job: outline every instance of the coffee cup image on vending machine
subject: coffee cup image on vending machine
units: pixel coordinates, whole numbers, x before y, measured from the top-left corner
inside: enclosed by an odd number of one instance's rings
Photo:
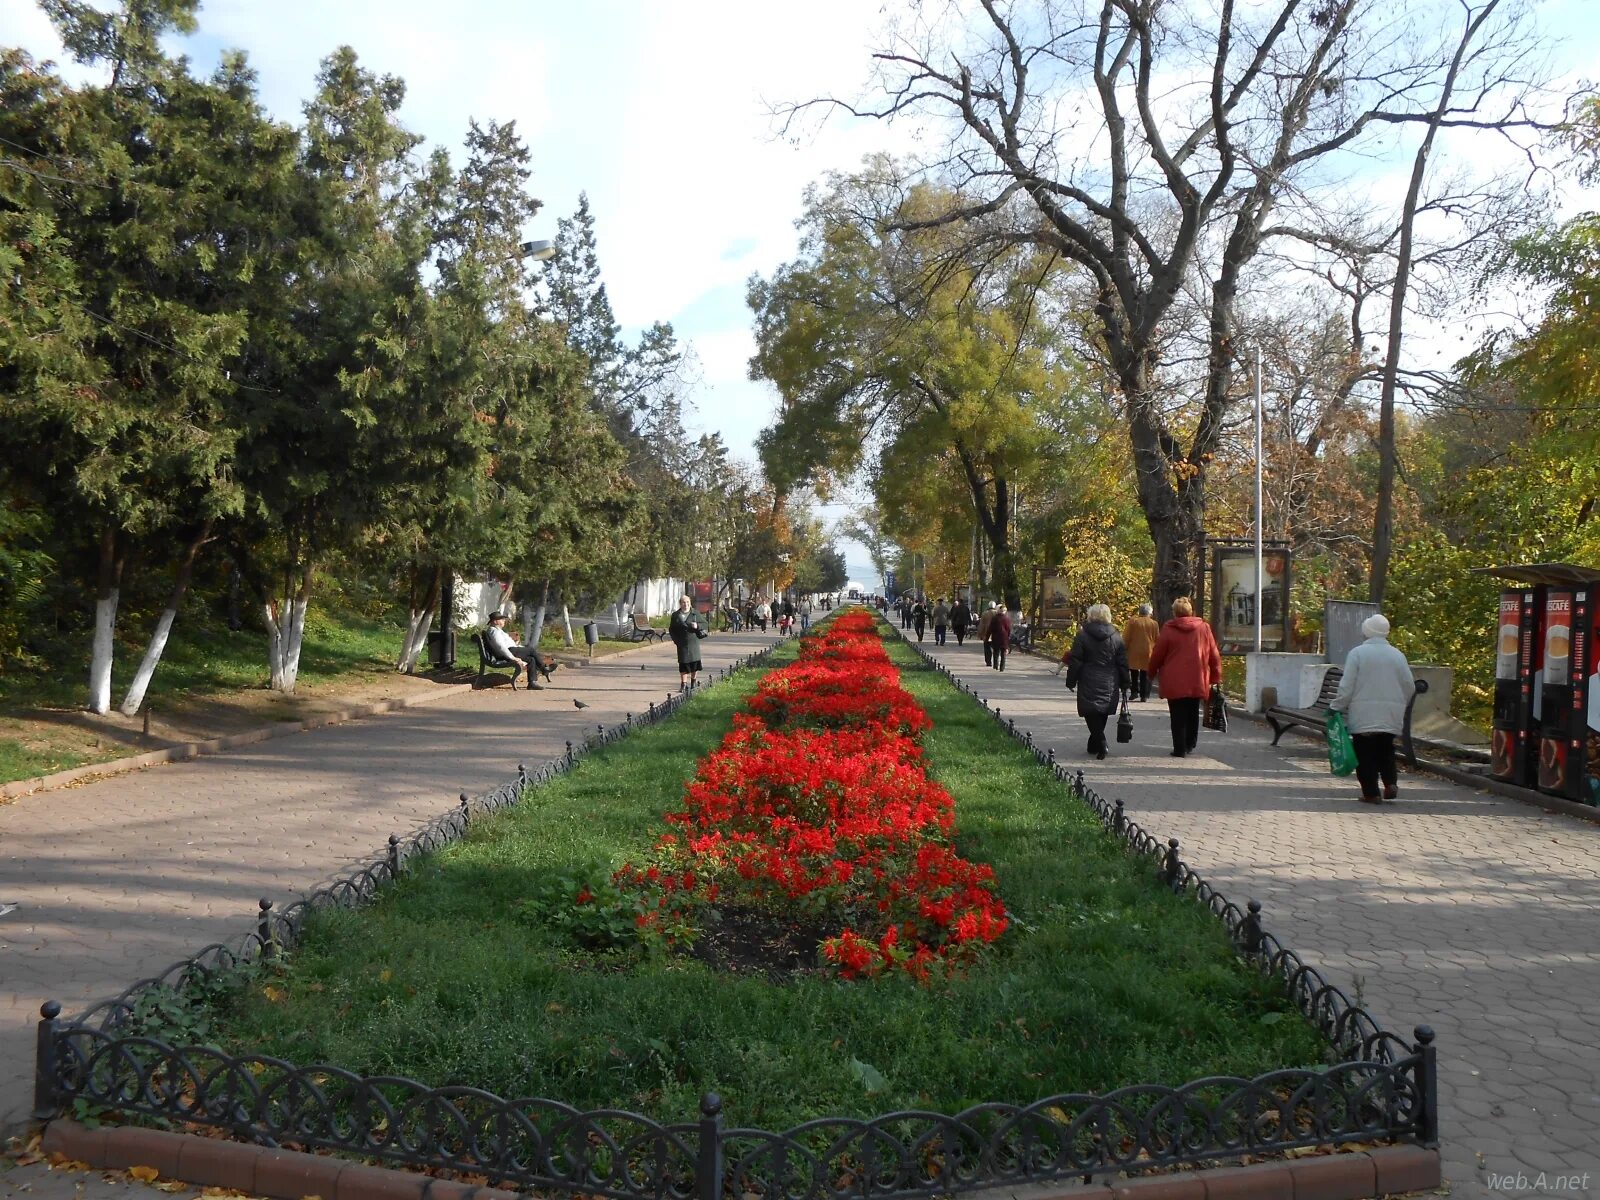
[[[1496,679],[1512,679],[1516,677],[1518,655],[1520,648],[1520,628],[1514,624],[1504,624],[1500,626],[1497,647]]]
[[[1570,650],[1570,625],[1553,625],[1547,631],[1545,650],[1545,661],[1548,666],[1564,666]]]

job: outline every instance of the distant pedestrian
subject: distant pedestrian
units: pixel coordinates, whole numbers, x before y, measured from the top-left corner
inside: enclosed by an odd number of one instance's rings
[[[810,627],[812,612],[812,601],[808,598],[802,600],[799,606],[800,622],[802,632],[807,631]]]
[[[1396,797],[1398,780],[1393,737],[1403,731],[1405,710],[1416,690],[1415,677],[1404,655],[1388,641],[1390,622],[1379,613],[1364,620],[1360,630],[1366,640],[1348,653],[1337,695],[1329,708],[1345,714],[1357,758],[1356,772],[1363,802],[1376,804]]]
[[[912,614],[912,624],[919,643],[923,641],[927,618],[927,608],[920,600],[913,605]]]
[[[964,598],[958,598],[950,611],[950,627],[956,637],[958,646],[963,645],[965,636],[972,623],[972,613]]]
[[[1122,633],[1131,677],[1130,697],[1138,701],[1148,701],[1150,694],[1150,681],[1149,664],[1151,652],[1159,635],[1159,627],[1151,615],[1152,609],[1148,603],[1139,607],[1137,615],[1129,619]]]
[[[1157,678],[1161,695],[1168,703],[1174,757],[1184,757],[1196,750],[1202,705],[1208,699],[1212,687],[1221,683],[1221,662],[1219,650],[1209,625],[1193,614],[1193,603],[1188,597],[1181,597],[1173,602],[1173,617],[1162,628],[1150,655],[1149,674]]]
[[[912,612],[912,604],[911,599],[907,596],[901,596],[899,603],[899,608],[901,620],[901,628],[904,630],[910,627]]]
[[[998,607],[996,603],[991,602],[988,608],[984,610],[978,620],[975,635],[983,647],[985,666],[992,666],[992,651],[988,636],[989,629],[993,622]]]
[[[762,632],[766,633],[773,616],[771,605],[763,598],[756,606],[755,618]]]
[[[698,673],[703,669],[701,660],[699,643],[706,635],[706,629],[692,609],[692,600],[687,594],[680,598],[678,609],[672,615],[667,631],[676,648],[680,678],[680,691],[688,691],[696,686]]]
[[[1129,687],[1129,671],[1124,641],[1112,625],[1110,608],[1103,604],[1094,604],[1088,610],[1087,619],[1066,656],[1066,686],[1077,691],[1077,713],[1085,720],[1089,733],[1088,752],[1103,760],[1107,751],[1105,732],[1107,721],[1117,710],[1120,700]]]
[[[1008,654],[1012,629],[1012,622],[1008,612],[1000,607],[997,602],[991,605],[991,617],[986,632],[987,658],[994,669],[1004,672]]]
[[[946,632],[948,627],[951,608],[941,596],[934,606],[932,612],[932,619],[935,635],[936,645],[941,646],[946,645]]]

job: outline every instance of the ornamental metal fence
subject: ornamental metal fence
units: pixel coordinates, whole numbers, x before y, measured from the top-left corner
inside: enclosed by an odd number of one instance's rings
[[[379,1162],[484,1175],[494,1183],[636,1200],[713,1200],[755,1194],[766,1200],[837,1200],[841,1197],[912,1198],[1176,1167],[1348,1142],[1437,1140],[1436,1052],[1431,1030],[1419,1026],[1413,1045],[1388,1032],[1262,928],[1259,904],[1239,910],[1181,861],[1177,840],[1163,843],[1127,817],[1122,802],[1108,802],[1021,734],[1037,760],[1135,853],[1152,859],[1166,885],[1205,904],[1224,923],[1239,953],[1265,976],[1279,980],[1304,1015],[1323,1032],[1342,1060],[1328,1067],[1278,1070],[1252,1078],[1214,1077],[1177,1085],[1138,1084],[1100,1095],[1066,1093],[1023,1104],[987,1103],[953,1114],[908,1110],[865,1119],[826,1116],[780,1132],[729,1126],[716,1093],[704,1094],[696,1122],[664,1123],[622,1110],[583,1111],[547,1098],[503,1098],[471,1087],[443,1087],[195,1045],[175,1045],[130,1029],[140,997],[160,988],[188,989],[232,968],[272,958],[295,946],[312,912],[367,903],[415,857],[462,838],[476,816],[515,804],[527,789],[570,770],[583,754],[676,713],[687,696],[671,696],[644,714],[596,733],[558,758],[451,810],[405,838],[391,837],[386,855],[277,912],[263,899],[256,929],[233,945],[216,944],[70,1019],[53,1000],[42,1007],[38,1028],[35,1118],[47,1120],[73,1104],[174,1125],[214,1127],[259,1144],[348,1153]],[[776,645],[723,670],[720,677],[763,664]]]

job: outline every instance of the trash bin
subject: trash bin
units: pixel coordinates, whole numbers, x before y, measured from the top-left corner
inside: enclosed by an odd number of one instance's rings
[[[598,627],[596,622],[592,620],[584,623],[583,630],[586,644],[588,648],[588,656],[592,658],[594,648],[598,641]]]
[[[435,665],[441,667],[452,667],[456,659],[456,637],[454,629],[447,631],[430,631],[428,635],[428,659]]]

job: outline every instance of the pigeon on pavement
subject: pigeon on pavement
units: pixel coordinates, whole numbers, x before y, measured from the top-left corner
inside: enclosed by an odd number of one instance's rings
[[[589,705],[578,699],[574,698],[573,702],[575,707],[580,710],[588,708]]]

